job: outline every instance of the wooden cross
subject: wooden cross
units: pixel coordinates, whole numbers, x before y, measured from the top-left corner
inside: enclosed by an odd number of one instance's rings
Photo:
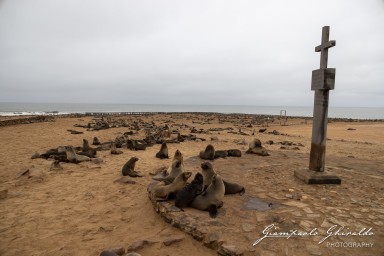
[[[328,118],[328,112],[329,90],[334,90],[335,77],[336,69],[332,68],[327,68],[328,54],[328,49],[336,45],[335,40],[329,41],[329,26],[322,27],[322,38],[321,45],[315,47],[315,52],[321,52],[320,69],[314,70],[312,72],[312,77],[311,90],[315,91],[313,116],[312,137],[310,156],[309,169],[294,170],[294,175],[308,184],[341,184],[341,180],[339,177],[332,175],[327,171],[325,171],[325,160],[326,138]]]
[[[312,80],[311,89],[315,91],[315,96],[313,117],[312,138],[310,157],[309,169],[318,172],[323,172],[325,169],[325,160],[326,138],[328,118],[328,112],[329,90],[334,89],[335,73],[335,69],[327,68],[328,54],[328,49],[336,45],[336,40],[329,41],[329,26],[324,26],[322,29],[322,40],[321,44],[315,48],[315,52],[321,52],[320,69],[312,71]]]
[[[315,48],[315,52],[321,52],[320,67],[322,69],[323,69],[327,68],[328,56],[328,48],[330,48],[336,45],[336,41],[334,40],[328,41],[329,39],[329,31],[330,27],[328,26],[324,26],[322,29],[322,44],[316,47]]]

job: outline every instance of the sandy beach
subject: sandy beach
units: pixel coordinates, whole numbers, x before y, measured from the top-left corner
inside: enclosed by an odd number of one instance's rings
[[[332,121],[328,126],[327,156],[326,161],[327,169],[342,178],[342,185],[307,185],[293,176],[294,170],[308,168],[312,128],[311,121],[300,118],[288,118],[286,125],[281,125],[278,119],[263,122],[248,115],[241,116],[176,114],[172,115],[159,115],[110,117],[110,119],[122,119],[129,125],[139,120],[159,126],[168,125],[170,129],[185,135],[190,134],[193,127],[204,132],[193,134],[201,140],[167,144],[171,157],[177,149],[182,152],[187,170],[195,173],[201,170],[198,155],[208,144],[214,145],[215,149],[240,149],[243,154],[241,158],[222,158],[212,161],[216,169],[226,178],[243,185],[247,192],[243,195],[230,195],[225,197],[223,209],[220,209],[216,227],[207,213],[186,207],[185,214],[198,216],[201,223],[212,223],[212,229],[220,235],[219,240],[237,247],[240,255],[384,255],[384,121],[364,121],[354,122]],[[95,136],[102,142],[111,141],[132,129],[125,127],[119,127],[93,131],[75,125],[85,125],[95,121],[95,117],[56,117],[53,122],[47,122],[13,125],[0,127],[1,146],[0,151],[0,255],[99,255],[104,250],[115,247],[127,248],[136,242],[146,240],[151,242],[134,250],[141,255],[217,255],[217,251],[206,246],[181,230],[165,222],[153,208],[147,194],[147,186],[152,180],[151,172],[170,165],[171,159],[159,159],[154,156],[160,149],[159,143],[143,151],[132,151],[123,146],[121,155],[112,155],[109,150],[98,151],[97,156],[103,163],[82,162],[78,164],[70,163],[61,163],[63,170],[49,171],[52,161],[40,158],[32,159],[34,152],[43,153],[49,149],[67,145],[81,146],[83,138],[91,142]],[[333,225],[347,226],[351,229],[372,228],[374,234],[369,236],[344,236],[332,237],[322,244],[318,243],[321,236],[284,239],[270,238],[253,247],[253,242],[262,236],[263,229],[271,223],[279,224],[283,230],[299,229],[304,230],[318,228],[321,234]],[[137,184],[123,184],[115,181],[122,177],[121,168],[133,155],[139,158],[135,168],[145,176],[141,178],[132,178]],[[253,198],[276,203],[279,207],[268,211],[244,210],[244,205]],[[271,156],[245,155],[249,142],[258,137]],[[328,241],[337,242],[374,243],[368,248],[338,247],[327,245]],[[146,133],[143,127],[129,138],[143,139]],[[170,238],[180,240],[170,245],[163,243]],[[68,130],[82,131],[82,134],[71,134]],[[212,232],[206,224],[207,233]],[[267,131],[259,132],[263,127]]]

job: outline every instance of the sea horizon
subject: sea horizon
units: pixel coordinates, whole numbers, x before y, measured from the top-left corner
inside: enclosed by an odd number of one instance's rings
[[[267,106],[245,105],[210,105],[188,104],[144,104],[100,103],[52,103],[22,102],[0,102],[0,116],[46,115],[51,114],[61,115],[78,113],[83,114],[91,112],[102,112],[106,113],[111,112],[185,112],[210,112],[228,114],[244,114],[279,115],[285,111],[287,116],[308,117],[313,117],[313,106]],[[384,107],[339,107],[329,106],[329,118],[340,118],[363,119],[371,120],[380,119],[384,119]]]

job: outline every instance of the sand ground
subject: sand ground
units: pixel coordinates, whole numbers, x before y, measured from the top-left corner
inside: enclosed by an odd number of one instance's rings
[[[111,155],[109,151],[100,151],[97,156],[104,160],[100,165],[87,162],[78,164],[62,163],[63,171],[49,171],[52,162],[44,159],[31,159],[32,154],[36,152],[42,153],[49,149],[64,145],[81,146],[83,138],[91,141],[96,135],[102,142],[111,140],[129,130],[124,127],[95,131],[74,127],[75,124],[85,124],[91,121],[92,117],[80,118],[56,118],[56,122],[37,123],[0,127],[0,191],[9,190],[6,198],[0,199],[0,255],[99,255],[102,250],[116,246],[126,247],[134,242],[141,240],[149,240],[157,242],[136,252],[144,255],[218,255],[215,251],[205,247],[199,242],[163,221],[153,209],[147,195],[147,185],[151,180],[149,173],[162,166],[168,166],[171,161],[154,158],[161,145],[153,146],[144,151],[134,151],[124,148],[122,155]],[[380,211],[374,211],[370,224],[383,233],[384,225],[384,170],[381,169],[384,161],[384,122],[331,122],[328,127],[327,155],[334,163],[341,159],[340,165],[346,165],[355,161],[359,161],[359,169],[345,174],[347,182],[341,186],[358,191],[364,190],[365,194],[360,196],[376,202],[375,207]],[[209,143],[213,143],[217,149],[238,148],[244,152],[249,146],[236,143],[242,140],[248,142],[253,138],[259,138],[271,154],[285,152],[289,155],[292,150],[280,149],[281,144],[265,145],[266,141],[271,140],[275,142],[290,141],[304,145],[293,154],[299,154],[303,160],[309,157],[312,123],[303,119],[288,119],[287,126],[281,126],[277,119],[274,123],[249,126],[247,119],[221,120],[214,118],[198,117],[191,115],[157,115],[140,117],[146,121],[153,121],[159,125],[169,124],[173,129],[177,129],[183,134],[190,134],[190,127],[207,129],[233,127],[236,132],[240,127],[247,135],[241,135],[219,130],[196,135],[207,140],[198,142],[192,141],[168,145],[170,155],[178,149],[184,154],[184,159],[194,158]],[[140,158],[135,168],[146,176],[136,179],[137,184],[126,184],[114,183],[121,175],[121,168],[132,155]],[[378,162],[378,169],[371,168],[367,171],[371,179],[365,183],[354,179],[354,172],[364,173],[364,162]],[[182,241],[167,247],[162,243],[165,239],[183,237]],[[384,254],[383,246],[377,246],[371,253]],[[68,129],[83,130],[83,134],[69,134]],[[30,174],[18,177],[19,173],[28,169]],[[193,172],[199,171],[199,165],[190,166]],[[300,162],[299,168],[307,168],[305,160]],[[133,122],[137,117],[124,117],[129,122]],[[268,128],[266,133],[258,133],[259,128]],[[258,177],[262,180],[269,174],[260,173]],[[282,135],[268,134],[275,129]],[[263,192],[274,192],[265,185]],[[310,193],[315,197],[316,189],[312,189]],[[145,134],[139,133],[135,137],[142,138]],[[384,244],[382,233],[378,239]],[[274,164],[278,164],[279,159],[273,158]],[[268,158],[263,158],[264,163],[268,163]],[[293,159],[291,164],[296,164],[297,159]],[[285,163],[291,159],[286,156]],[[344,200],[349,201],[348,195]],[[357,251],[357,255],[364,255]]]

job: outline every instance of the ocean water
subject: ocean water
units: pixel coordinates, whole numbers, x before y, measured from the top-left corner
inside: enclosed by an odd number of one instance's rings
[[[69,103],[0,103],[0,116],[33,115],[44,115],[67,114],[75,113],[98,112],[205,112],[228,113],[255,114],[280,115],[281,110],[285,110],[287,116],[312,117],[313,113],[313,107],[271,106],[266,106],[212,105],[162,105],[140,104],[83,104],[79,103],[75,104]],[[384,108],[352,107],[331,107],[329,109],[329,117],[334,118],[372,119],[384,119]]]

